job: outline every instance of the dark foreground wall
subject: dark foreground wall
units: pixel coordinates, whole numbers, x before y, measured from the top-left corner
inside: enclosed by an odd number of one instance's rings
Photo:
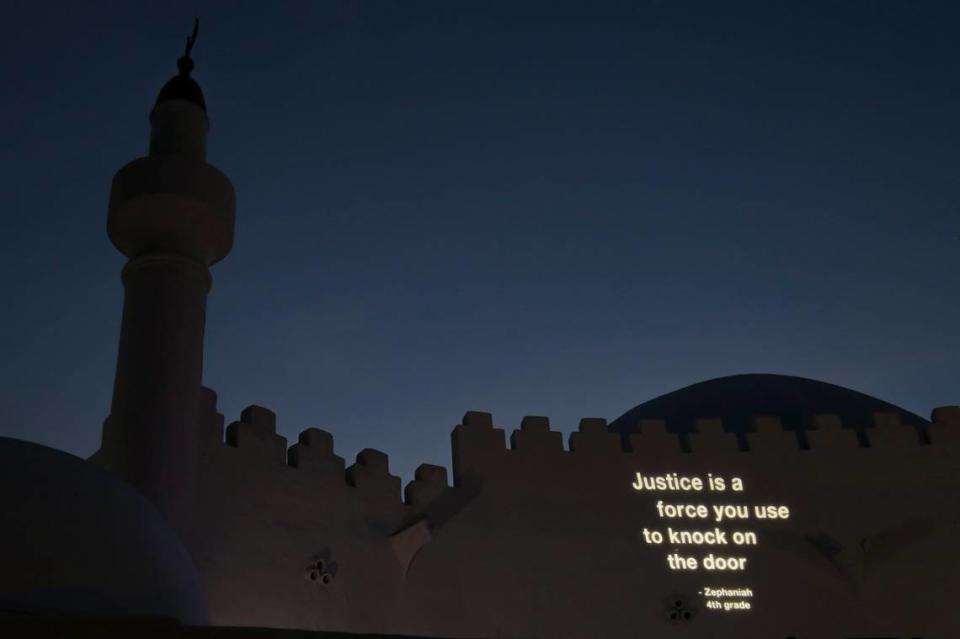
[[[187,626],[168,619],[145,617],[103,617],[99,618],[79,617],[34,616],[0,612],[0,636],[33,639],[57,637],[68,637],[72,639],[280,639],[401,639],[395,635],[365,635],[248,627]],[[419,639],[414,636],[406,639]]]
[[[719,420],[700,420],[687,454],[660,421],[645,423],[627,451],[602,420],[584,420],[567,447],[545,418],[529,418],[508,438],[487,413],[469,413],[453,432],[454,486],[448,485],[444,468],[423,466],[401,500],[400,480],[389,474],[386,455],[368,449],[346,470],[327,433],[310,428],[291,449],[276,435],[273,413],[253,406],[224,431],[212,391],[205,391],[200,487],[190,518],[176,523],[203,577],[212,624],[457,637],[536,637],[555,639],[691,637],[960,637],[957,540],[960,536],[960,410],[940,408],[921,433],[892,414],[876,414],[866,442],[831,415],[818,416],[805,451],[776,418],[756,418],[747,453]]]
[[[417,637],[409,635],[358,634],[247,627],[185,626],[169,620],[153,618],[88,618],[66,617],[34,617],[0,612],[0,635],[27,639],[46,639],[52,637],[68,637],[72,639],[220,639],[445,639],[441,637]],[[808,639],[800,636],[782,637],[762,635],[744,637],[745,639]],[[820,635],[815,639],[855,639],[844,635]],[[902,639],[896,637],[872,637],[870,639]],[[905,639],[924,639],[913,636]]]

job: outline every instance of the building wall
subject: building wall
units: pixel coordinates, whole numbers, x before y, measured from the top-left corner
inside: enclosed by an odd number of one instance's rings
[[[335,455],[330,434],[309,428],[289,450],[269,410],[252,406],[224,430],[214,392],[204,389],[200,482],[190,516],[176,523],[204,578],[212,624],[468,637],[624,638],[737,637],[960,636],[957,615],[960,523],[960,408],[937,409],[929,429],[900,425],[893,414],[877,414],[866,448],[834,416],[819,417],[807,451],[773,418],[759,418],[744,452],[718,420],[702,419],[686,454],[661,422],[646,423],[625,452],[618,434],[608,434],[604,420],[584,420],[565,448],[560,433],[550,431],[546,418],[529,417],[509,437],[484,413],[468,413],[453,432],[454,486],[449,486],[444,468],[424,465],[401,495],[400,479],[389,474],[387,455],[366,449],[349,468]],[[657,514],[656,501],[678,504],[787,506],[789,519],[725,523],[668,521]],[[646,543],[642,529],[663,531],[674,529],[754,532],[757,545],[676,546]],[[653,492],[633,488],[637,473],[742,479],[743,491]],[[723,555],[747,558],[744,571],[671,570],[665,558],[675,547],[685,556]],[[753,596],[721,598],[750,603],[751,610],[708,609],[705,587],[749,588]]]

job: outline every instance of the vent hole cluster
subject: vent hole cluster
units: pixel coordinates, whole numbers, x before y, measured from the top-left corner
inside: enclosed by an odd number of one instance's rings
[[[696,615],[696,610],[688,604],[685,598],[681,596],[674,596],[666,598],[666,605],[665,616],[670,623],[677,624],[687,623],[692,621]]]
[[[315,559],[308,568],[306,576],[308,580],[320,586],[328,586],[333,583],[334,577],[330,567],[324,559]]]

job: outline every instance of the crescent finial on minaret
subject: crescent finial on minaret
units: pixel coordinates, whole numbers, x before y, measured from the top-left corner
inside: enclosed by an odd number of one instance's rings
[[[185,100],[195,104],[206,112],[206,106],[204,96],[199,84],[189,76],[195,65],[190,53],[195,45],[199,26],[199,19],[195,18],[192,35],[187,36],[184,54],[177,61],[178,74],[168,81],[161,90],[155,104],[170,100]]]
[[[199,18],[195,18],[192,35],[187,36],[184,55],[178,59],[177,64],[178,69],[181,75],[188,76],[194,67],[194,63],[190,55],[196,41],[199,27]]]

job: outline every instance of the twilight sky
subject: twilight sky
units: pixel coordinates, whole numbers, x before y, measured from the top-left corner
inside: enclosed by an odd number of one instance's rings
[[[308,425],[332,431],[338,453],[350,460],[364,446],[382,449],[406,482],[421,461],[449,465],[449,432],[466,410],[491,410],[498,425],[512,429],[524,414],[550,415],[554,428],[568,433],[582,416],[616,417],[646,399],[712,377],[745,372],[789,373],[849,386],[927,416],[934,406],[960,403],[960,214],[960,84],[960,9],[955,2],[315,2],[164,2],[3,3],[0,48],[0,200],[3,312],[0,369],[0,435],[32,440],[85,456],[95,451],[110,403],[122,301],[121,257],[104,233],[110,180],[116,169],[147,151],[149,111],[162,84],[172,76],[195,14],[201,18],[194,75],[204,89],[211,118],[209,161],[232,178],[238,197],[236,242],[232,255],[214,267],[206,336],[205,384],[217,390],[228,423],[253,402],[277,411],[280,432],[292,441]]]

